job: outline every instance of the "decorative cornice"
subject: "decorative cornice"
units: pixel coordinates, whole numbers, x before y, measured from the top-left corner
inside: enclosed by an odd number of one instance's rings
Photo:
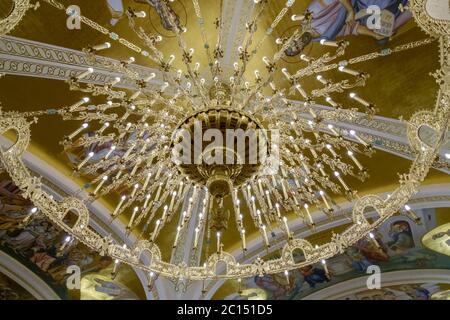
[[[79,51],[52,45],[9,36],[2,36],[0,39],[0,72],[6,74],[36,77],[43,78],[61,80],[66,80],[92,66],[88,60],[86,53]],[[101,67],[95,66],[95,72],[83,79],[83,82],[91,84],[103,85],[110,82],[117,76],[122,76],[122,81],[116,85],[117,88],[138,90],[138,85],[134,81],[118,72],[112,72],[109,70]],[[159,74],[158,70],[141,66],[134,65],[129,69],[136,72],[143,78],[153,73]],[[107,61],[113,63],[120,63],[113,59],[96,56],[97,61]],[[156,86],[149,86],[142,91],[151,92]],[[155,80],[149,84],[160,85],[164,82]]]

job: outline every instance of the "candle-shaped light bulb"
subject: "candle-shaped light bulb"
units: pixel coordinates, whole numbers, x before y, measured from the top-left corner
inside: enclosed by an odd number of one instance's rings
[[[320,44],[326,46],[330,46],[337,47],[338,45],[339,44],[335,41],[331,41],[326,39],[321,39],[320,42]]]
[[[329,276],[329,272],[326,261],[323,259],[321,261],[322,266],[323,264],[324,270],[326,275]]]
[[[352,151],[348,150],[347,153],[352,160],[356,165],[358,168],[358,169],[362,171],[363,169],[363,167],[359,161],[357,160]]]
[[[106,158],[107,160],[114,151],[115,149],[116,151],[116,146],[114,145],[112,145],[109,150],[105,156],[105,160]]]
[[[270,61],[268,57],[264,56],[262,59],[263,62],[268,66],[270,66]]]
[[[339,136],[339,133],[335,130],[333,125],[332,124],[328,124],[327,126],[330,131],[336,136]]]
[[[152,239],[151,237],[152,242],[154,242],[158,233],[158,230],[161,223],[162,222],[158,219],[155,224],[155,227],[152,234]]]
[[[365,146],[366,148],[368,145],[362,138],[358,136],[355,130],[351,130],[349,131],[350,135],[354,136],[357,140],[359,142]]]
[[[273,209],[272,203],[271,201],[270,194],[268,190],[266,190],[265,193],[266,195],[269,208],[269,209]]]
[[[328,83],[326,79],[324,79],[322,75],[317,75],[316,79],[320,82],[325,85]]]
[[[295,87],[298,92],[303,96],[303,98],[307,99],[308,97],[307,93],[306,92],[301,86],[300,84],[297,84]]]
[[[91,67],[89,67],[86,71],[82,73],[75,77],[79,80],[82,79],[86,77],[94,72],[94,69]]]
[[[327,209],[330,210],[331,208],[326,198],[325,193],[324,191],[320,190],[319,193]]]
[[[104,175],[106,176],[103,176],[100,182],[97,186],[95,190],[94,191],[94,195],[100,190],[104,183],[108,180],[108,176]]]
[[[291,20],[294,21],[301,21],[305,19],[305,17],[306,16],[302,15],[295,14],[291,16]]]
[[[179,226],[177,226],[177,231],[173,245],[173,249],[174,248],[177,246],[180,233],[181,229],[181,227]]]
[[[88,123],[83,123],[80,127],[68,136],[69,139],[72,139],[77,135],[83,130],[87,128],[88,127]]]
[[[355,100],[366,107],[370,107],[371,105],[371,104],[362,98],[357,95],[357,94],[353,92],[349,94],[350,98],[354,99]]]
[[[172,212],[174,204],[175,198],[177,194],[177,193],[175,190],[172,194],[172,196],[169,206],[169,212]]]
[[[289,238],[291,238],[291,236],[287,221],[288,221],[287,217],[284,216],[282,219],[284,224],[285,230],[288,237]]]
[[[269,245],[270,247],[268,238],[267,234],[266,227],[267,226],[263,225],[261,227],[263,235],[263,236],[265,243],[266,247],[269,247]]]
[[[121,80],[121,78],[119,77],[115,77],[113,81],[111,83],[112,87],[113,86],[120,82]]]
[[[171,55],[170,54],[169,59],[167,62],[168,65],[171,65],[175,59],[175,55]]]
[[[349,191],[350,190],[345,182],[342,178],[339,172],[335,171],[334,172],[335,177],[337,177],[337,178],[346,191]]]
[[[145,18],[146,16],[146,12],[144,11],[136,11],[138,12],[134,12],[135,17],[140,18]]]
[[[290,74],[287,69],[288,68],[284,68],[281,70],[284,76],[285,76],[289,81],[291,76]]]
[[[281,216],[280,209],[280,205],[277,203],[275,203],[275,206],[278,218],[282,217]]]
[[[163,92],[168,88],[169,84],[168,82],[163,82],[165,83],[161,86],[160,91]]]
[[[92,47],[93,50],[95,51],[99,51],[111,48],[111,44],[108,42],[104,42],[106,43],[99,44]]]
[[[410,206],[406,204],[405,206],[404,204],[404,207],[407,212],[410,216],[416,223],[421,224],[421,218],[412,210]]]
[[[380,248],[380,246],[376,238],[375,239],[375,235],[371,232],[369,232],[369,237],[372,243],[378,248]]]
[[[89,152],[88,156],[78,165],[77,169],[79,170],[94,156],[94,152]]]
[[[221,251],[221,241],[220,243],[221,236],[220,232],[218,232],[216,233],[217,241],[216,240],[217,248],[217,253],[220,253]]]
[[[306,62],[309,62],[311,59],[304,54],[301,54],[300,57],[300,59]]]
[[[125,201],[127,196],[123,195],[120,200],[120,201],[116,207],[115,210],[112,215],[113,217],[117,215],[121,207]]]
[[[338,69],[341,72],[347,73],[354,76],[358,76],[360,73],[360,72],[347,68],[344,66],[339,66]]]
[[[310,225],[314,226],[315,224],[310,213],[309,209],[309,205],[306,203],[305,202],[304,207],[306,212],[306,216],[308,220]]]
[[[134,222],[136,216],[139,209],[139,207],[135,206],[137,207],[134,207],[132,215],[127,227],[127,229],[129,229],[133,226],[133,222]]]
[[[325,101],[326,99],[326,103],[327,101],[331,106],[336,107],[339,105],[334,101],[333,101],[331,97],[326,97]]]
[[[195,229],[194,240],[194,244],[193,248],[196,249],[198,245],[199,231],[200,231],[199,227],[196,227]]]
[[[245,231],[246,230],[242,228],[241,230],[241,234],[242,244],[243,251],[247,251],[246,242]]]
[[[131,64],[135,62],[135,58],[133,57],[129,57],[125,62],[124,60],[125,64]]]

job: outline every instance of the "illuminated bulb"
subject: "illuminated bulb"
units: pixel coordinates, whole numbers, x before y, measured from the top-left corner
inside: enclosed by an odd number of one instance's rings
[[[76,130],[71,134],[67,137],[70,139],[72,139],[77,135],[83,130],[87,128],[88,127],[88,123],[83,123],[81,127]]]
[[[97,45],[93,46],[92,49],[96,51],[98,51],[108,49],[112,46],[111,45],[109,42],[107,42]]]
[[[156,77],[156,74],[154,73],[152,73],[144,79],[144,82],[147,82],[151,80]]]
[[[321,39],[320,42],[320,44],[326,46],[330,46],[337,47],[338,45],[339,44],[335,41],[330,41],[325,39]]]
[[[301,21],[305,19],[305,16],[303,15],[297,15],[295,14],[291,16],[291,20],[294,21]]]
[[[349,69],[343,66],[339,66],[338,69],[340,72],[344,72],[352,75],[357,76],[360,74],[359,72],[351,69]]]
[[[94,72],[94,69],[90,67],[87,69],[88,70],[82,73],[75,77],[79,80],[82,79],[91,74]]]
[[[113,85],[113,86],[120,82],[121,80],[121,78],[119,77],[115,77],[113,81],[112,80],[111,85]]]
[[[139,12],[134,12],[134,15],[139,18],[145,18],[146,16],[146,12],[144,11],[137,11]]]
[[[130,57],[129,59],[124,62],[127,64],[131,64],[135,62],[135,58],[134,57]]]

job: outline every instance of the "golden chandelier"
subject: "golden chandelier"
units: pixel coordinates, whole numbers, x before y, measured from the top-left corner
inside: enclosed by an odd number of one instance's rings
[[[348,61],[336,62],[345,52],[349,42],[323,40],[319,43],[330,51],[318,57],[301,54],[302,66],[293,74],[278,67],[288,47],[300,39],[310,26],[311,13],[293,16],[303,26],[285,38],[272,39],[272,32],[296,1],[288,0],[262,38],[256,39],[257,22],[267,4],[265,0],[255,1],[256,13],[246,25],[247,32],[231,72],[224,70],[221,61],[223,54],[221,34],[222,22],[218,17],[215,24],[218,36],[215,45],[209,45],[201,9],[197,0],[192,0],[200,30],[208,66],[202,66],[196,60],[196,53],[183,39],[187,29],[179,26],[170,14],[171,30],[178,40],[179,52],[166,56],[158,49],[163,37],[146,33],[138,24],[145,13],[129,8],[126,13],[130,27],[142,41],[141,48],[82,15],[80,22],[111,39],[83,49],[90,67],[71,76],[67,81],[69,88],[104,98],[104,103],[91,106],[89,97],[64,108],[23,113],[3,112],[0,122],[1,133],[14,128],[18,133],[18,141],[10,149],[1,152],[1,164],[16,183],[44,214],[77,239],[100,253],[116,258],[115,273],[123,262],[149,272],[150,280],[156,275],[179,279],[205,280],[219,278],[237,279],[270,273],[287,273],[292,269],[319,262],[326,266],[326,260],[363,238],[394,213],[402,210],[415,219],[415,214],[406,203],[417,190],[434,160],[447,129],[449,114],[448,56],[442,60],[442,72],[435,74],[441,84],[435,111],[419,111],[408,121],[408,139],[417,156],[408,174],[401,175],[399,187],[387,199],[372,195],[360,197],[347,181],[348,175],[363,181],[369,176],[361,158],[374,152],[369,140],[355,130],[343,131],[333,125],[343,119],[350,121],[363,112],[370,119],[377,108],[358,94],[357,88],[365,85],[369,75],[352,69]],[[79,121],[79,128],[60,140],[64,150],[83,149],[85,157],[75,165],[73,172],[91,180],[82,189],[88,192],[90,202],[111,194],[119,197],[111,214],[111,221],[123,215],[130,215],[125,231],[136,236],[136,243],[130,248],[94,232],[89,226],[89,212],[84,202],[72,196],[57,202],[43,190],[39,180],[31,175],[20,159],[30,139],[29,119],[60,115],[64,121]],[[313,230],[316,224],[312,213],[321,211],[331,220],[336,207],[334,195],[343,195],[350,201],[355,201],[349,227],[341,234],[334,234],[329,242],[315,247],[289,230],[291,219],[299,218]],[[263,140],[267,145],[260,160],[250,164],[238,159],[237,149],[216,141],[212,150],[203,139],[197,147],[194,139],[181,141],[179,132],[194,133],[196,124],[200,126],[201,137],[211,128],[219,131],[256,129],[264,132]],[[262,243],[268,248],[276,241],[285,241],[280,258],[269,260],[258,258],[248,263],[238,263],[234,255],[222,249],[224,236],[229,230],[232,224],[245,258],[248,233],[259,232]],[[176,249],[185,233],[192,234],[192,252],[199,250],[202,256],[200,265],[174,264],[163,260],[158,242],[166,228],[174,234],[170,246]],[[423,13],[423,1],[413,0],[410,8],[419,24],[430,36],[441,39],[441,53],[449,50],[449,23],[434,20]],[[113,45],[124,46],[158,66],[157,73],[139,74],[134,67],[135,57],[125,57],[121,62],[104,58],[99,55]],[[8,18],[0,22],[0,35],[8,33],[33,6],[29,0],[15,0],[15,8]],[[274,55],[263,57],[264,70],[246,70],[264,41],[275,41],[279,49]],[[102,85],[84,83],[98,68],[122,75]],[[417,132],[424,125],[432,128],[439,138],[432,147],[421,140]],[[176,145],[201,155],[201,162],[192,154],[188,162],[174,161]],[[130,78],[138,88],[131,94],[118,90],[116,84]],[[63,220],[68,211],[76,211],[79,220],[70,228]],[[356,109],[337,102],[332,97],[345,92]],[[232,155],[233,163],[208,161],[225,152]],[[364,215],[366,207],[378,211],[379,217],[370,223]],[[345,76],[345,80],[336,82],[324,76],[324,72],[335,72]],[[56,0],[40,1],[64,12],[68,9]],[[295,261],[292,252],[301,249],[304,256],[302,262]],[[183,62],[185,68],[177,70],[172,66],[177,59]],[[307,83],[316,83],[316,89],[308,91],[303,87]],[[303,102],[288,99],[295,94],[301,94]],[[215,270],[218,262],[226,263],[226,270]],[[95,154],[92,146],[109,146]],[[275,76],[282,74],[283,83],[275,83]],[[243,148],[251,150],[252,143],[244,141]],[[150,262],[144,263],[141,255],[148,255]],[[327,107],[317,107],[319,101]]]

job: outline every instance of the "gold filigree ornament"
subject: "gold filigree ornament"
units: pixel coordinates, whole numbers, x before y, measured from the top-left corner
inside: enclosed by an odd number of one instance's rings
[[[401,175],[398,188],[385,199],[375,195],[369,195],[356,199],[352,214],[352,225],[340,234],[334,234],[329,242],[315,247],[306,240],[293,237],[289,230],[285,230],[288,237],[280,258],[266,261],[259,257],[251,263],[240,264],[232,254],[224,251],[219,244],[217,251],[210,254],[202,266],[188,266],[184,262],[176,264],[163,261],[160,249],[153,238],[148,240],[140,238],[131,249],[112,241],[110,237],[102,237],[91,229],[89,212],[84,202],[74,197],[68,197],[58,202],[41,188],[40,180],[33,177],[21,159],[30,141],[30,122],[19,113],[2,113],[0,120],[0,134],[12,130],[17,133],[17,139],[9,148],[0,150],[0,160],[3,168],[27,198],[31,200],[48,218],[87,246],[118,261],[160,275],[176,279],[203,280],[221,278],[240,279],[257,275],[280,273],[322,261],[344,252],[345,248],[366,237],[368,233],[399,211],[418,190],[435,159],[448,131],[450,115],[450,67],[449,63],[450,35],[450,21],[432,18],[426,11],[426,0],[410,0],[410,7],[419,26],[430,35],[440,39],[441,69],[437,72],[439,89],[434,110],[416,112],[407,123],[407,137],[416,157],[408,173]],[[341,114],[338,108],[321,114],[310,107],[305,107],[315,118],[314,123],[293,116],[294,109],[283,95],[271,82],[275,64],[283,54],[279,53],[272,60],[265,58],[269,76],[265,81],[258,72],[253,87],[242,80],[245,67],[254,54],[248,52],[249,42],[239,49],[242,65],[236,64],[234,76],[228,85],[231,98],[210,99],[207,94],[204,81],[199,76],[195,66],[191,66],[192,51],[187,49],[182,37],[182,31],[174,27],[187,66],[190,83],[168,98],[162,96],[169,84],[180,89],[181,77],[166,72],[168,83],[142,101],[135,99],[140,93],[125,101],[100,105],[96,117],[102,121],[102,112],[133,103],[126,113],[138,112],[142,117],[159,116],[171,125],[150,127],[159,137],[168,133],[168,128],[175,129],[180,120],[185,118],[184,127],[190,127],[190,120],[199,117],[203,124],[213,126],[215,119],[227,126],[232,122],[234,126],[243,117],[247,123],[254,123],[258,120],[268,128],[278,127],[282,133],[281,142],[316,153],[317,169],[302,163],[311,174],[307,176],[316,183],[338,191],[343,190],[323,172],[323,165],[329,163],[343,172],[352,173],[352,168],[335,157],[333,161],[319,152],[325,148],[323,143],[312,144],[299,136],[290,138],[286,133],[292,130],[288,123],[281,121],[281,115],[293,117],[294,129],[308,130],[320,140],[319,132],[326,129],[326,120],[338,119]],[[183,183],[191,184],[164,155],[168,153],[164,145],[157,145],[151,154],[129,152],[123,156],[133,163],[133,170],[129,175],[119,168],[125,165],[120,162],[115,184],[132,188],[130,176],[135,175],[141,179],[152,175],[158,178],[151,183],[151,192],[156,192],[159,201],[154,201],[148,214],[152,217],[175,190],[183,190]],[[254,216],[255,221],[262,218],[277,221],[277,209],[299,208],[290,198],[283,195],[291,186],[284,184],[284,174],[273,183],[278,186],[269,188],[271,181],[251,179],[231,192],[241,191],[250,208],[257,201],[260,205],[261,213]],[[1,22],[1,34],[8,33],[30,7],[29,1],[16,0],[14,13],[8,18],[9,23]],[[313,203],[319,207],[319,198],[315,197],[315,184],[307,184],[291,194],[300,195],[304,204],[303,215],[307,223],[309,213],[307,203]],[[97,121],[82,103],[55,111],[66,119],[85,120],[90,113],[92,121]],[[298,81],[307,73],[315,74],[326,65],[317,62],[317,66],[309,67],[293,77],[283,71],[295,90],[299,91],[307,100],[312,96],[304,91]],[[164,60],[152,41],[140,33],[153,53],[147,57],[161,66],[161,70],[170,69],[172,58]],[[285,112],[273,107],[265,97],[260,97],[259,89],[270,84],[275,94],[284,103]],[[332,126],[328,126],[327,141],[350,150],[355,147],[343,138]],[[290,161],[293,151],[282,150],[283,170],[289,170],[290,177],[295,180],[300,174],[295,164]],[[219,170],[221,179],[212,179],[210,183],[217,182],[219,199],[223,192],[223,181],[233,181],[233,174],[239,174],[238,167],[234,170]],[[206,168],[196,171],[184,168],[194,178],[207,184],[216,171]],[[118,122],[119,133],[133,130],[140,133],[145,123],[125,125]],[[433,131],[435,139],[431,142],[422,140],[419,133],[424,126]],[[157,160],[156,171],[161,163],[167,166],[168,176],[163,179],[160,172],[148,171],[154,165],[153,160]],[[78,219],[73,227],[69,227],[63,220],[68,212],[75,212]],[[288,1],[272,24],[272,29],[277,25],[294,1]],[[363,214],[368,207],[374,209],[380,216],[370,223]],[[159,102],[165,105],[165,111],[161,114],[147,107]],[[194,191],[190,202],[201,201],[197,191],[205,186],[191,185]],[[341,193],[351,197],[355,194],[350,190],[340,176],[336,174],[345,190]],[[299,249],[304,253],[304,260],[299,262],[294,261],[293,252]],[[137,52],[142,50],[124,39],[118,42]],[[93,142],[106,140],[80,140],[77,146],[87,147]],[[215,268],[219,262],[227,264],[225,272],[218,274]],[[86,169],[91,173],[102,166],[98,164],[86,164]],[[261,191],[258,182],[270,189],[268,200]],[[137,185],[129,198],[136,199],[142,196]],[[264,124],[257,112],[276,119]],[[108,95],[119,79],[102,88]],[[137,147],[145,149],[137,143],[145,140],[136,140],[133,145],[125,145],[127,151]],[[175,106],[178,98],[185,97],[187,107]],[[53,0],[44,1],[63,11],[64,6]],[[130,71],[128,75],[143,87],[145,83]],[[94,29],[98,25],[83,17],[82,21]],[[193,0],[197,15],[201,17],[198,1]],[[247,103],[254,100],[260,104],[253,109]],[[371,149],[369,144],[356,137],[367,150]],[[132,61],[126,60],[120,63],[125,69]],[[142,255],[150,257],[149,263],[143,263]],[[259,223],[260,231],[265,234],[265,225]],[[220,67],[211,67],[214,73],[220,73]],[[87,90],[101,93],[91,85]],[[140,222],[147,220],[146,216],[135,219]],[[326,208],[330,209],[327,199],[323,197]],[[254,34],[254,28],[247,28],[250,35]],[[266,0],[258,4],[259,8],[265,6]],[[270,29],[256,47],[270,34]],[[195,87],[198,91],[194,97],[191,91]],[[320,78],[328,87],[333,84]],[[138,171],[142,163],[147,170]],[[177,208],[180,204],[179,198],[173,206]],[[119,208],[113,217],[123,212]],[[101,182],[101,176],[96,178],[95,183]],[[109,32],[102,27],[98,32]],[[66,138],[65,143],[71,146],[70,140]],[[80,163],[77,168],[82,168],[85,163]],[[276,211],[272,201],[277,201]],[[255,25],[255,21],[250,21],[249,26]],[[220,81],[215,80],[217,85],[222,87]],[[147,81],[155,75],[147,75]],[[222,48],[219,41],[216,49]],[[310,225],[314,227],[314,222],[310,219]],[[120,121],[113,117],[110,121]]]
[[[32,8],[36,11],[40,5],[38,1],[35,2],[35,4],[30,4],[31,0],[13,0],[13,7],[11,11],[8,16],[0,20],[0,36],[5,35],[9,33],[18,25],[25,15],[28,10]]]

